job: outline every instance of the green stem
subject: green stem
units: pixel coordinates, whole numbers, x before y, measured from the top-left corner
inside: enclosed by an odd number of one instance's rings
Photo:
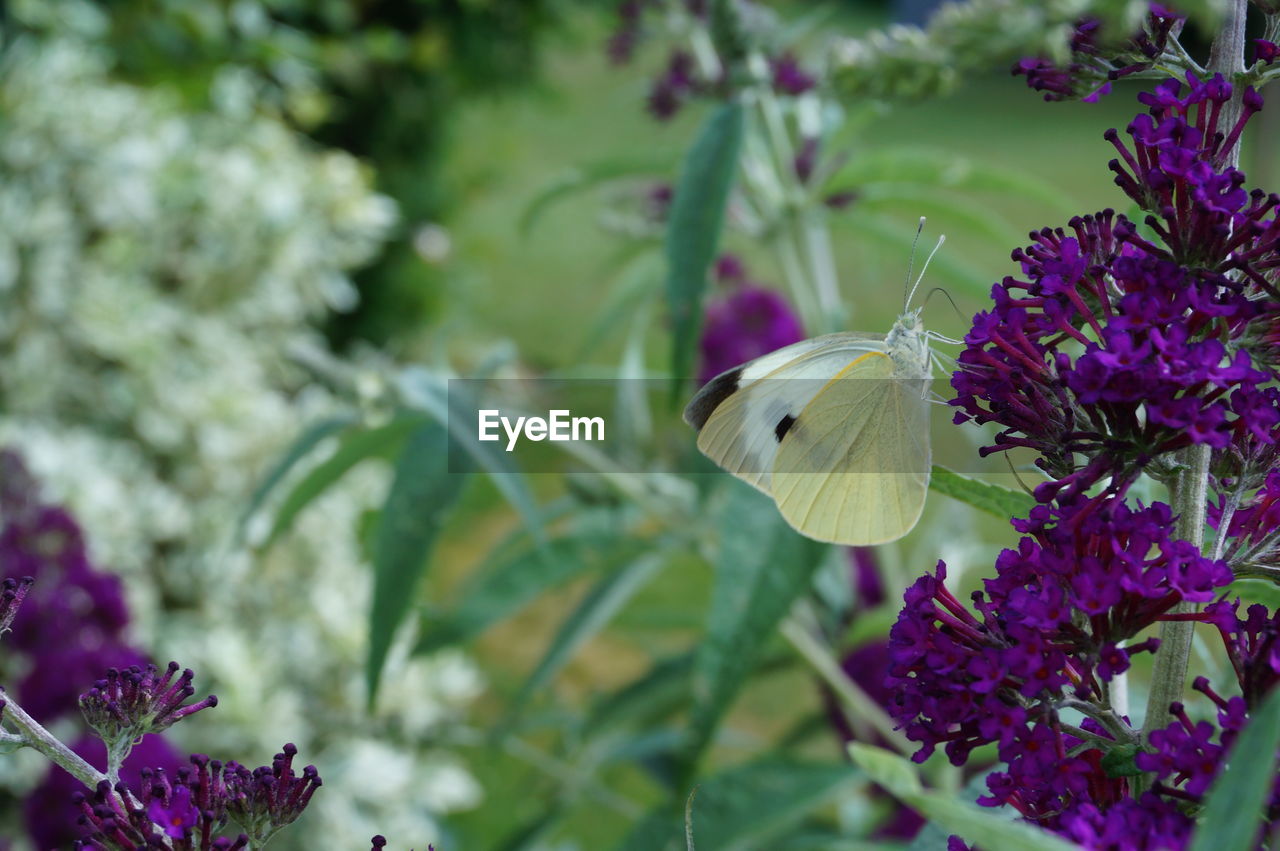
[[[17,729],[24,744],[39,752],[61,767],[91,790],[95,789],[101,781],[110,779],[105,775],[97,770],[50,733],[45,728],[32,718],[13,700],[6,697],[3,712],[3,719]]]
[[[789,618],[781,625],[780,632],[850,710],[854,717],[865,721],[894,748],[906,757],[912,754],[918,749],[901,733],[879,703],[848,677],[828,649],[819,642],[810,631],[794,619]]]
[[[846,326],[850,318],[840,296],[838,278],[829,233],[823,212],[810,209],[804,217],[803,229],[818,297],[822,310],[824,326],[820,329],[822,333],[834,332]]]
[[[1166,726],[1170,720],[1169,705],[1182,699],[1195,624],[1189,621],[1164,622],[1161,632],[1161,646],[1156,655],[1143,729],[1144,740],[1154,730]],[[1179,516],[1175,535],[1202,549],[1204,544],[1205,510],[1211,449],[1199,444],[1185,451],[1186,466],[1179,476],[1174,491],[1174,507]],[[1211,72],[1219,72],[1229,79],[1243,71],[1247,0],[1230,0],[1221,29],[1213,41],[1208,67]],[[1242,110],[1242,88],[1237,82],[1232,99],[1221,110],[1219,126],[1227,133],[1238,120]],[[1228,166],[1239,165],[1239,145],[1227,153]],[[1184,602],[1175,609],[1175,614],[1193,611],[1195,606]]]
[[[1162,624],[1160,650],[1156,653],[1143,730],[1144,740],[1154,730],[1166,727],[1170,720],[1169,706],[1181,699],[1184,691],[1194,627],[1192,621],[1173,621]],[[1174,537],[1190,542],[1199,549],[1203,548],[1208,471],[1211,451],[1207,445],[1198,445],[1186,450],[1186,466],[1180,474],[1174,489],[1174,507],[1179,516]],[[1174,607],[1172,614],[1187,613],[1194,610],[1194,604],[1183,602]]]

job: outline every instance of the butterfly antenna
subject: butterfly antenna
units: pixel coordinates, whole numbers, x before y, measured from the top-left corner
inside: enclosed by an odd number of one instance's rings
[[[920,273],[910,291],[905,304],[909,305],[911,300],[923,279],[929,264],[938,251],[945,242],[945,235],[940,235],[937,242],[924,263]],[[906,308],[904,304],[904,313]]]
[[[1027,494],[1034,496],[1034,491],[1022,479],[1013,465],[1007,452],[1002,454],[1010,471],[1018,483]]]
[[[921,216],[919,220],[917,231],[914,237],[910,251],[908,268],[904,285],[904,298],[903,313],[905,313],[909,305],[911,294],[915,291],[911,285],[915,252],[919,238],[926,222],[926,217]]]
[[[935,293],[942,293],[951,304],[957,315],[962,320],[966,319],[947,290],[940,286],[932,288],[925,299],[925,306]]]

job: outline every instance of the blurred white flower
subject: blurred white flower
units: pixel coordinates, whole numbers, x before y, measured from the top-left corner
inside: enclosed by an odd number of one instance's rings
[[[6,116],[0,158],[0,442],[23,450],[53,499],[68,503],[84,526],[94,560],[125,577],[138,645],[196,670],[196,687],[221,699],[217,710],[173,731],[185,747],[252,765],[266,764],[287,740],[320,769],[325,788],[281,847],[364,847],[376,832],[422,848],[438,834],[432,814],[475,803],[481,793],[459,761],[428,742],[478,694],[481,678],[460,653],[396,664],[375,719],[366,714],[363,682],[370,578],[353,534],[358,518],[384,495],[389,473],[384,464],[360,466],[298,518],[294,529],[266,553],[247,552],[235,534],[242,510],[260,478],[307,423],[339,406],[288,353],[324,345],[317,327],[330,311],[351,309],[357,296],[348,274],[376,254],[397,216],[393,202],[372,192],[366,168],[343,152],[318,150],[254,107],[254,82],[230,68],[214,82],[215,112],[192,114],[166,94],[113,82],[102,59],[78,43],[54,42],[15,47],[0,73],[0,108]],[[256,4],[237,4],[236,26],[253,28]],[[376,734],[401,743],[394,748],[367,737]]]

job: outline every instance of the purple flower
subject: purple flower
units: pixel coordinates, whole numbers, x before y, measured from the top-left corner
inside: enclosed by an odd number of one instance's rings
[[[1133,35],[1111,55],[1104,55],[1099,43],[1100,22],[1093,18],[1084,18],[1075,25],[1070,42],[1071,61],[1062,68],[1043,58],[1023,57],[1012,67],[1014,76],[1025,76],[1028,87],[1045,93],[1045,101],[1076,99],[1094,103],[1111,91],[1111,82],[1134,73],[1150,69],[1163,54],[1174,30],[1184,20],[1184,16],[1157,3],[1150,3],[1148,16],[1142,31]]]
[[[25,825],[32,840],[38,848],[66,848],[82,835],[75,823],[80,810],[72,800],[77,793],[83,794],[84,786],[59,766],[51,765],[43,781],[24,799],[22,807]],[[143,788],[142,770],[162,768],[171,773],[183,765],[184,760],[160,735],[145,735],[131,750],[121,769],[121,779],[135,795],[140,795]],[[71,749],[96,768],[104,771],[107,766],[106,746],[95,736],[86,735],[70,743]]]
[[[996,562],[997,576],[974,594],[972,611],[953,596],[945,586],[945,565],[939,564],[936,576],[924,576],[907,591],[904,608],[890,634],[891,665],[887,684],[894,694],[893,712],[910,738],[922,744],[915,759],[925,760],[937,745],[943,745],[954,764],[963,764],[974,747],[998,741],[1002,758],[1025,774],[1028,743],[1040,752],[1049,745],[1040,726],[1053,733],[1057,702],[1067,697],[1084,700],[1103,697],[1106,680],[1127,666],[1132,654],[1156,649],[1150,640],[1128,646],[1123,643],[1160,619],[1181,601],[1210,601],[1216,589],[1233,579],[1227,565],[1204,558],[1186,542],[1169,539],[1173,516],[1164,504],[1133,510],[1119,499],[1104,497],[1091,500],[1080,499],[1059,508],[1038,506],[1027,520],[1013,522],[1023,536],[1017,547],[1002,551]],[[1020,781],[1009,787],[1029,808],[1027,785]],[[1068,790],[1049,784],[1045,800],[1057,800]],[[1007,802],[993,788],[994,800]],[[1040,801],[1033,808],[1057,806]]]
[[[617,7],[617,23],[615,29],[606,42],[606,52],[611,62],[616,65],[626,64],[631,60],[642,36],[643,16],[646,9],[654,5],[652,0],[622,0]]]
[[[748,283],[743,283],[725,297],[711,302],[706,308],[700,346],[701,357],[700,380],[704,383],[724,371],[742,363],[803,339],[804,333],[798,318],[793,314],[785,298],[776,292]]]
[[[147,808],[148,815],[154,823],[160,826],[166,836],[173,838],[188,838],[190,829],[197,825],[199,818],[199,812],[192,802],[191,790],[185,786],[175,788],[169,801],[164,803],[159,799],[152,799]]]
[[[1244,176],[1239,170],[1226,165],[1227,152],[1235,146],[1249,118],[1263,107],[1261,97],[1251,88],[1244,91],[1242,115],[1231,128],[1217,126],[1222,106],[1232,97],[1232,87],[1219,75],[1203,83],[1188,73],[1188,91],[1176,79],[1160,83],[1153,93],[1139,95],[1139,100],[1150,108],[1149,114],[1137,116],[1127,129],[1134,147],[1131,152],[1114,129],[1104,134],[1121,155],[1110,163],[1117,185],[1141,208],[1153,214],[1145,220],[1165,245],[1158,246],[1130,233],[1127,239],[1133,246],[1154,255],[1219,273],[1239,270],[1266,291],[1276,292],[1263,273],[1280,265],[1275,248],[1280,237],[1280,223],[1273,214],[1280,204],[1280,196],[1243,190]]]
[[[747,279],[746,267],[737,255],[726,253],[721,255],[716,259],[713,269],[713,275],[717,282],[729,284],[738,284],[745,283]]]
[[[47,723],[76,709],[79,690],[109,667],[145,663],[145,656],[125,641],[129,614],[119,579],[93,567],[79,524],[64,508],[43,503],[36,483],[15,451],[0,449],[0,573],[0,577],[35,577],[6,638],[7,649],[24,660],[16,691],[25,710]]]
[[[677,50],[672,52],[665,70],[652,84],[648,100],[648,111],[656,118],[663,121],[669,120],[677,113],[687,100],[702,89],[702,85],[696,76],[693,57],[683,50]]]
[[[816,84],[816,79],[804,71],[791,53],[786,53],[772,60],[773,86],[776,92],[792,96],[798,96],[814,88]]]
[[[819,140],[815,137],[807,137],[803,140],[800,151],[794,156],[793,167],[796,176],[802,184],[807,184],[812,176],[817,162],[819,147]]]
[[[164,769],[144,769],[131,797],[122,794],[127,787],[123,782],[114,788],[105,780],[89,795],[78,793],[74,798],[84,835],[77,848],[160,848],[164,837],[184,839],[180,847],[202,851],[231,851],[264,845],[279,829],[297,819],[321,783],[316,769],[309,765],[299,777],[290,767],[297,748],[287,744],[271,765],[250,770],[234,762],[223,763],[198,754],[190,756],[189,764],[170,773]],[[230,817],[247,831],[235,837],[217,837]]]
[[[1280,48],[1274,42],[1262,39],[1255,39],[1253,43],[1255,47],[1255,60],[1271,66],[1280,56]]]
[[[1167,851],[1179,851],[1188,845],[1195,822],[1172,803],[1149,792],[1138,799],[1126,797],[1104,807],[1084,801],[1064,812],[1058,818],[1058,831],[1086,848],[1113,851],[1146,851],[1155,847]]]
[[[958,421],[994,422],[1004,427],[986,453],[1022,446],[1039,452],[1039,466],[1056,481],[1039,486],[1036,497],[1045,502],[1061,492],[1070,497],[1109,476],[1113,493],[1122,493],[1141,470],[1161,477],[1161,456],[1195,443],[1222,449],[1234,443],[1274,444],[1280,420],[1280,392],[1271,386],[1275,356],[1268,347],[1277,306],[1249,288],[1276,295],[1267,276],[1280,265],[1280,196],[1243,190],[1244,174],[1226,164],[1226,154],[1261,101],[1251,89],[1244,93],[1244,113],[1232,127],[1218,127],[1222,106],[1231,96],[1231,87],[1220,75],[1203,83],[1188,75],[1187,86],[1170,79],[1138,99],[1150,109],[1128,125],[1134,149],[1122,145],[1114,129],[1105,134],[1122,156],[1110,163],[1118,185],[1144,210],[1158,241],[1147,240],[1129,220],[1108,210],[1032,234],[1033,244],[1012,254],[1022,267],[1022,278],[1010,276],[993,289],[994,310],[976,316],[953,380]]]
[[[0,582],[0,636],[9,630],[18,610],[34,582],[33,577],[27,576],[19,579],[13,578],[7,578]]]
[[[647,187],[644,197],[644,215],[647,220],[659,224],[667,222],[674,191],[670,183],[660,182]]]
[[[1207,606],[1202,614],[1187,617],[1206,622],[1217,629],[1227,653],[1246,705],[1250,708],[1257,707],[1265,695],[1280,682],[1280,646],[1276,643],[1280,635],[1280,611],[1274,612],[1259,604],[1248,606],[1245,619],[1239,617],[1240,600],[1229,603],[1224,600]]]
[[[300,816],[315,792],[322,785],[317,769],[308,765],[299,776],[292,768],[292,761],[298,750],[293,744],[285,744],[282,753],[276,754],[271,765],[251,770],[235,763],[228,763],[224,773],[226,787],[228,812],[247,830],[256,844],[265,844],[274,833]]]
[[[163,676],[151,663],[145,667],[133,666],[124,670],[108,669],[105,678],[97,681],[89,691],[80,696],[80,707],[87,722],[110,747],[132,741],[146,733],[160,732],[192,714],[217,705],[217,698],[213,694],[194,704],[183,704],[195,691],[191,684],[195,674],[188,668],[175,679],[180,666],[171,660]]]

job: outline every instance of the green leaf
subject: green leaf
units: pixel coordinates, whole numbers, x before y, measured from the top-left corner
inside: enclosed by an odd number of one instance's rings
[[[938,465],[933,465],[930,482],[931,489],[1005,520],[1016,517],[1025,518],[1037,503],[1030,494],[988,482],[983,482]]]
[[[613,533],[592,531],[550,540],[545,548],[530,547],[505,556],[470,580],[457,603],[440,620],[425,623],[415,653],[422,654],[471,639],[492,625],[510,616],[544,592],[564,584],[582,574],[634,556],[641,544]]]
[[[948,841],[952,832],[931,821],[925,824],[908,845],[906,851],[948,851]],[[978,798],[988,794],[987,774],[979,773],[971,778],[959,793],[961,799],[967,802],[976,802]]]
[[[1008,198],[1022,198],[1065,214],[1071,213],[1071,207],[1057,187],[1033,174],[968,159],[944,150],[925,148],[893,148],[866,151],[851,159],[830,180],[824,189],[825,194],[851,190],[856,191],[882,183],[913,183],[924,187],[952,189],[963,192],[990,192]]]
[[[528,822],[520,826],[495,844],[495,851],[530,851],[534,849],[546,847],[545,842],[549,833],[555,829],[565,817],[566,807],[560,802],[549,807],[535,816]]]
[[[848,747],[851,757],[867,774],[872,780],[899,799],[904,799],[923,793],[923,787],[919,777],[918,771],[913,763],[885,749],[852,742]]]
[[[1026,822],[1010,820],[1014,814],[1004,809],[984,808],[944,793],[923,789],[916,766],[906,759],[882,749],[853,742],[849,747],[850,758],[874,781],[943,829],[959,836],[967,842],[988,849],[1017,848],[1033,848],[1039,851],[1079,851],[1078,846]]]
[[[1109,749],[1101,759],[1100,764],[1108,777],[1116,778],[1142,775],[1142,771],[1137,767],[1135,758],[1140,749],[1136,744],[1120,744]]]
[[[570,659],[576,651],[599,632],[613,617],[666,563],[667,553],[653,552],[645,554],[606,577],[589,592],[578,606],[564,621],[540,662],[523,686],[513,704],[517,709],[527,704],[533,695],[550,681]]]
[[[690,692],[694,658],[693,652],[657,661],[643,676],[596,702],[584,724],[584,734],[589,737],[608,729],[625,723],[647,724],[668,716],[687,704]]]
[[[337,448],[330,456],[307,473],[294,487],[284,499],[276,512],[271,530],[261,549],[267,549],[283,534],[290,529],[298,514],[308,505],[332,486],[357,464],[372,457],[391,457],[410,433],[425,421],[419,416],[401,416],[380,427],[354,430],[346,434]]]
[[[428,557],[446,514],[458,497],[467,478],[466,474],[452,473],[448,470],[449,440],[447,431],[436,422],[421,427],[411,435],[396,463],[396,472],[378,523],[374,552],[374,583],[370,615],[369,646],[366,669],[367,688],[370,705],[374,702],[381,673],[395,633],[414,604],[418,585],[428,565]]]
[[[857,772],[846,764],[808,763],[776,759],[766,759],[729,769],[700,783],[694,793],[691,808],[691,832],[697,847],[717,851],[743,851],[765,847],[807,814],[830,799],[837,790],[857,777]],[[619,847],[620,851],[656,851],[687,848],[684,820],[680,812],[668,805],[660,805],[645,817]]]
[[[710,115],[684,161],[673,197],[666,238],[668,272],[666,292],[673,337],[672,375],[673,397],[678,397],[692,372],[693,354],[702,320],[702,303],[709,269],[716,253],[729,196],[737,166],[744,125],[743,110],[740,103],[733,101],[721,105]]]
[[[685,757],[686,780],[693,776],[702,753],[759,658],[761,651],[796,598],[809,588],[827,547],[791,531],[778,513],[773,500],[735,479],[728,486],[729,496],[720,519],[720,545],[706,635],[695,656],[689,745]]]
[[[670,173],[670,162],[656,159],[636,160],[632,159],[603,161],[569,169],[555,179],[535,195],[522,211],[518,225],[521,236],[527,237],[549,209],[557,203],[600,184],[621,178]]]
[[[1208,792],[1204,810],[1192,841],[1191,851],[1250,851],[1254,848],[1262,823],[1262,810],[1272,791],[1276,778],[1276,752],[1280,744],[1280,690],[1272,690],[1259,707],[1250,713],[1251,718],[1228,753],[1225,768]]]
[[[915,184],[877,183],[860,190],[857,202],[859,211],[876,215],[895,212],[916,216],[925,216],[932,220],[949,220],[967,228],[1002,248],[1022,241],[1027,236],[989,207],[975,205],[971,197],[951,197],[934,187]]]
[[[1249,577],[1241,577],[1234,580],[1222,593],[1229,599],[1241,598],[1245,603],[1259,603],[1273,610],[1280,609],[1280,586],[1268,579]]]
[[[908,227],[880,216],[862,213],[855,204],[850,210],[838,216],[831,217],[830,222],[846,227],[863,239],[872,239],[900,248],[903,256],[907,256],[912,248],[916,231],[914,226]],[[939,252],[929,267],[931,273],[976,297],[988,298],[991,290],[992,281],[988,275],[957,259],[950,253],[945,250]]]
[[[474,381],[453,381],[418,367],[411,367],[401,371],[397,381],[406,402],[420,408],[448,429],[453,442],[451,448],[465,452],[488,476],[503,496],[521,516],[524,523],[539,544],[545,544],[546,537],[540,512],[523,475],[508,453],[499,448],[501,443],[481,442],[474,428],[477,406],[470,393],[470,388]]]
[[[261,508],[267,497],[294,466],[327,438],[355,424],[358,420],[351,414],[324,419],[313,423],[303,430],[286,451],[264,477],[250,498],[240,520],[238,534],[242,537],[248,522]]]
[[[662,281],[662,269],[659,254],[647,250],[631,260],[620,273],[601,307],[596,311],[586,337],[575,355],[574,362],[585,362],[604,341],[619,337],[621,326],[635,315],[636,309],[652,298]]]

